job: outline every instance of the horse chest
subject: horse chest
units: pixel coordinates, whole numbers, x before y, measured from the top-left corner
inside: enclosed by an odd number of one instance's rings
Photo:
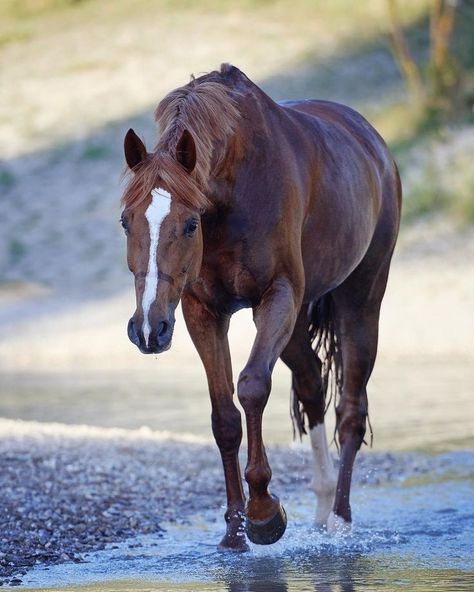
[[[253,307],[260,299],[265,286],[249,268],[233,258],[230,254],[211,257],[204,260],[199,279],[194,289],[200,299],[210,307],[231,314],[243,308]]]

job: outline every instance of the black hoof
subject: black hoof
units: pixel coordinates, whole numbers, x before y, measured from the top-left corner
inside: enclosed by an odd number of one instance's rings
[[[287,518],[286,513],[282,505],[280,503],[276,514],[268,520],[261,520],[263,521],[246,519],[246,534],[250,541],[256,544],[267,545],[277,542],[283,535],[286,529],[287,523]]]

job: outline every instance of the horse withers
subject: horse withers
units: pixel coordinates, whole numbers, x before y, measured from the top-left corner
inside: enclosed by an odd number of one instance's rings
[[[366,387],[376,358],[379,312],[400,223],[401,188],[397,167],[381,137],[360,114],[345,106],[327,101],[307,100],[276,103],[235,67],[227,65],[169,93],[157,106],[156,117],[161,133],[155,149],[150,154],[132,129],[126,134],[124,148],[131,179],[124,192],[122,222],[127,235],[128,265],[135,278],[137,307],[127,327],[130,340],[144,353],[161,353],[171,346],[176,307],[181,299],[186,326],[205,367],[212,406],[212,429],[222,457],[227,494],[226,529],[220,548],[246,550],[245,532],[254,543],[269,544],[281,538],[286,526],[286,516],[279,499],[268,490],[271,474],[262,439],[262,416],[270,393],[273,368],[279,356],[292,372],[294,419],[301,433],[308,429],[314,455],[314,486],[317,499],[316,524],[330,531],[350,531],[351,515],[349,496],[354,459],[365,437],[368,406]],[[238,456],[242,436],[241,415],[233,401],[234,388],[227,335],[231,314],[244,307],[252,307],[257,333],[247,362],[238,379],[237,393],[247,421],[248,460],[244,475],[249,487],[247,503],[243,491]],[[324,421],[330,367],[337,387],[336,423],[340,449],[340,467],[337,475],[328,450]]]

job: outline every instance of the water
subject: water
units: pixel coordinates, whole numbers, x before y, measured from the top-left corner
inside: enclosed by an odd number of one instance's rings
[[[408,590],[417,592],[436,590],[474,590],[474,523],[473,452],[451,452],[453,472],[430,475],[428,480],[396,486],[355,488],[353,493],[354,533],[348,540],[334,539],[311,530],[315,500],[309,490],[283,501],[290,518],[287,532],[281,541],[271,547],[252,547],[250,553],[237,556],[218,553],[215,546],[223,534],[222,512],[206,511],[184,525],[168,524],[162,537],[139,537],[87,556],[83,564],[66,563],[46,569],[38,567],[23,578],[23,589],[61,591],[193,591],[270,592]],[[145,425],[153,429],[192,434],[211,440],[210,407],[202,367],[188,364],[185,372],[158,360],[154,372],[98,372],[3,373],[0,385],[0,416],[18,419],[129,428]],[[422,450],[432,452],[474,448],[472,422],[474,366],[452,359],[448,365],[426,360],[422,363],[379,363],[370,384],[369,396],[376,450]],[[289,374],[278,364],[274,377],[272,394],[264,418],[265,438],[268,443],[288,444],[292,437],[289,416]]]
[[[160,357],[150,363],[150,370],[105,372],[78,371],[74,372],[2,372],[0,383],[0,416],[6,418],[110,427],[138,428],[144,425],[152,429],[188,433],[212,440],[210,421],[211,410],[204,372],[199,363],[187,363],[182,367],[176,367]],[[474,447],[474,431],[472,425],[474,402],[472,395],[474,382],[474,365],[461,361],[452,361],[448,364],[437,361],[390,363],[382,361],[377,365],[369,386],[369,399],[371,419],[375,432],[375,450],[407,450],[442,451]],[[264,435],[268,444],[287,444],[293,439],[289,411],[290,375],[282,363],[278,363],[274,371],[272,391],[264,416]],[[327,417],[329,433],[333,430],[334,414],[331,409]]]
[[[395,590],[426,591],[430,590],[469,591],[474,590],[474,513],[472,505],[474,498],[474,454],[466,452],[450,454],[452,470],[398,486],[356,488],[353,495],[353,508],[356,519],[352,536],[345,538],[330,537],[311,528],[314,506],[313,494],[307,490],[285,502],[289,518],[288,530],[280,542],[268,547],[252,546],[251,552],[239,555],[216,552],[215,543],[221,538],[223,526],[221,516],[209,511],[195,517],[185,525],[168,524],[162,536],[142,536],[87,557],[86,563],[61,565],[33,570],[23,580],[27,589],[72,590],[95,592],[116,590],[139,591],[185,591],[274,592]]]

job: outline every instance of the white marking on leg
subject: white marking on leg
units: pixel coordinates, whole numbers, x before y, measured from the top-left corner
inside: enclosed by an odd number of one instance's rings
[[[327,532],[336,536],[347,536],[351,533],[352,529],[352,525],[350,522],[346,522],[342,517],[337,515],[332,511],[331,511],[327,520]]]
[[[151,191],[152,200],[145,213],[149,225],[150,243],[148,268],[145,280],[145,286],[142,298],[143,322],[142,328],[146,346],[148,346],[148,342],[151,329],[149,321],[149,314],[150,308],[156,298],[158,282],[157,250],[161,225],[164,219],[170,211],[171,205],[171,195],[166,191],[161,188],[156,188]]]
[[[333,506],[335,496],[337,481],[337,474],[329,451],[324,423],[320,423],[310,430],[310,438],[313,452],[314,462],[314,475],[313,488],[316,494],[317,499],[316,520],[316,525],[320,527],[325,525]]]

